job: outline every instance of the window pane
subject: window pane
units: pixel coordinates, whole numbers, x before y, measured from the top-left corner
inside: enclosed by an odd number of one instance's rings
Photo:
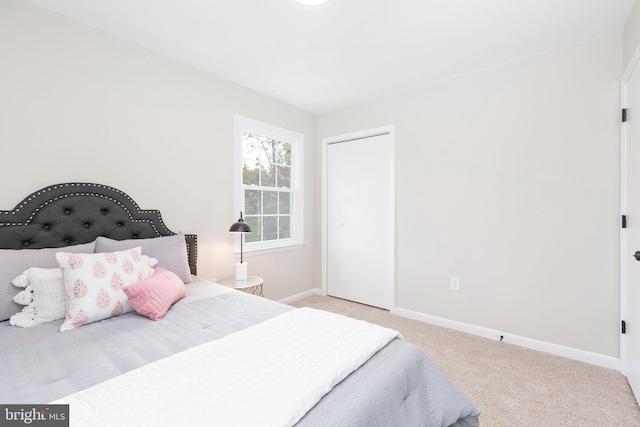
[[[256,216],[251,217],[247,216],[249,217],[245,217],[245,220],[251,228],[252,232],[245,235],[245,242],[257,242],[261,241],[260,217],[254,217]]]
[[[263,217],[264,230],[263,231],[263,240],[274,240],[278,238],[277,229],[277,216],[270,216],[268,217]]]
[[[260,215],[260,201],[261,191],[257,190],[245,190],[245,215]]]
[[[279,214],[290,214],[291,212],[291,193],[287,192],[279,192]]]
[[[261,174],[261,184],[259,185],[266,186],[275,186],[275,165],[267,163],[262,163],[261,165],[262,169]]]
[[[283,166],[277,165],[277,187],[284,188],[291,188],[291,168],[287,166]]]
[[[249,160],[245,160],[243,167],[243,184],[248,185],[259,185],[259,180],[260,174],[259,163]]]
[[[251,134],[247,133],[243,133],[243,157],[245,160],[258,161],[256,162],[264,161],[268,161],[267,154],[264,149],[263,142],[264,138]]]
[[[284,165],[291,166],[291,144],[278,141],[275,145],[276,158],[275,163],[280,165]]]
[[[280,216],[279,219],[279,234],[278,238],[280,239],[284,239],[292,237],[291,236],[291,225],[290,216]]]
[[[263,215],[273,214],[277,214],[277,202],[278,192],[272,191],[264,191],[263,194]]]

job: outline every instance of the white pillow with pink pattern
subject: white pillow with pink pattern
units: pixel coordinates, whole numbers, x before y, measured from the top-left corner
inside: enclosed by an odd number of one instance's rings
[[[67,296],[67,309],[64,323],[60,326],[60,333],[94,322],[123,314],[133,310],[122,288],[142,280],[141,248],[137,247],[128,250],[115,252],[84,254],[60,252],[56,253],[56,258],[63,271],[64,284]]]

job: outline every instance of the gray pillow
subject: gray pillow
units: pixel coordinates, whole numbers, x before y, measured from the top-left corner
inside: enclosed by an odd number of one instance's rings
[[[184,234],[180,233],[176,235],[144,239],[115,240],[103,237],[97,237],[95,251],[97,253],[111,252],[124,250],[140,246],[142,254],[158,260],[157,267],[161,267],[174,273],[185,283],[189,283],[192,281],[190,269],[188,262],[186,241]]]
[[[12,280],[25,271],[32,267],[49,268],[59,267],[54,254],[61,251],[76,253],[94,253],[95,241],[90,243],[56,248],[14,250],[8,249],[0,249],[0,321],[6,320],[21,310],[23,306],[18,304],[13,301],[13,297],[22,290],[12,285]]]

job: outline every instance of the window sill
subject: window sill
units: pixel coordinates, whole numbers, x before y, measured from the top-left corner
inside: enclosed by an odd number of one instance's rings
[[[273,247],[269,248],[253,249],[243,249],[243,256],[246,257],[256,256],[263,255],[280,252],[301,249],[307,244],[303,242],[304,243],[299,243],[288,245]],[[240,251],[234,251],[235,255],[240,256]]]

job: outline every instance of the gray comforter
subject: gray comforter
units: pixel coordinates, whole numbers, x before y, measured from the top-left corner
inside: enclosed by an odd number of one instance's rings
[[[0,321],[0,403],[47,403],[172,354],[245,328],[292,309],[288,306],[238,292],[230,292],[213,297],[192,301],[184,300],[176,304],[162,321],[154,322],[135,313],[131,313],[62,333],[56,332],[61,321],[51,322],[27,329],[13,327]],[[478,426],[478,411],[456,388],[424,353],[409,343],[396,338],[330,392],[299,422],[298,426]]]

